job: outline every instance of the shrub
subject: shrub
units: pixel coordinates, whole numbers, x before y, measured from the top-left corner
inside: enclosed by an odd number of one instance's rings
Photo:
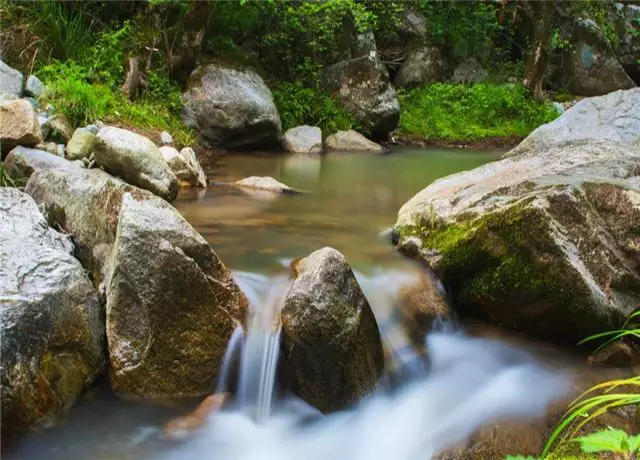
[[[400,125],[400,131],[407,134],[418,135],[428,140],[443,141],[477,141],[488,138],[523,137],[529,134],[535,128],[556,118],[558,114],[549,103],[541,103],[531,100],[523,86],[515,84],[500,85],[490,84],[479,84],[472,86],[438,83],[401,93],[400,98],[402,107]]]

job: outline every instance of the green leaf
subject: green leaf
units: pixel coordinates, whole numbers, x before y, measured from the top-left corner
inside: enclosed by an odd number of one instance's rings
[[[536,457],[519,455],[512,456],[514,455],[509,455],[504,459],[507,460],[538,460]]]
[[[628,437],[629,451],[631,453],[640,453],[640,434],[637,435]]]
[[[582,451],[586,453],[612,452],[619,453],[626,453],[630,450],[628,449],[629,441],[629,435],[624,431],[617,429],[609,429],[607,430],[599,431],[576,439],[580,444]]]

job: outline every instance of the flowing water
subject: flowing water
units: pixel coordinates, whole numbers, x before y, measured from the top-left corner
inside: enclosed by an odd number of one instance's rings
[[[394,252],[384,230],[393,224],[399,206],[434,179],[496,159],[501,153],[400,148],[386,156],[334,154],[320,157],[259,155],[224,157],[213,172],[214,181],[227,182],[251,175],[269,175],[289,185],[309,192],[299,196],[278,196],[218,186],[202,191],[183,191],[175,206],[205,237],[230,269],[250,302],[246,334],[240,328],[233,333],[217,383],[212,381],[212,390],[234,392],[233,404],[213,417],[202,431],[180,444],[162,439],[161,430],[167,419],[188,412],[182,405],[153,406],[135,405],[118,400],[101,386],[80,399],[66,420],[53,428],[28,437],[4,454],[7,459],[170,459],[271,460],[305,459],[426,460],[466,439],[480,426],[491,421],[543,415],[549,403],[565,392],[567,377],[555,367],[541,366],[533,354],[502,340],[473,337],[454,324],[444,321],[426,338],[429,360],[414,352],[393,314],[400,286],[412,280],[422,270]],[[289,284],[286,266],[292,258],[301,257],[323,246],[333,246],[346,255],[376,315],[387,351],[405,372],[401,386],[382,379],[377,392],[352,409],[323,417],[306,404],[278,391],[276,374],[280,335],[279,313]]]

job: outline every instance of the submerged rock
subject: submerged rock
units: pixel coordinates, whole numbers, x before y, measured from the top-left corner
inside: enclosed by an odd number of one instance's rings
[[[373,139],[386,140],[390,132],[396,128],[399,122],[400,108],[395,88],[390,84],[386,68],[375,52],[368,55],[340,62],[326,69],[323,78],[323,84],[326,90],[331,93],[348,112],[352,113],[364,130],[370,133]]]
[[[165,145],[159,148],[162,155],[169,166],[178,179],[180,186],[195,186],[203,188],[207,187],[206,177],[195,155],[195,152],[190,148],[186,148],[179,152],[173,147]]]
[[[14,147],[20,145],[28,147],[32,147],[41,142],[42,140],[39,121],[35,111],[30,103],[26,100],[22,99],[18,99],[0,105],[0,146],[2,153],[6,153]]]
[[[102,286],[106,297],[106,322],[110,364],[110,382],[115,392],[126,397],[156,399],[202,396],[209,393],[219,371],[227,342],[233,330],[244,318],[246,300],[226,268],[205,240],[172,206],[148,192],[129,185],[96,169],[38,171],[30,179],[25,189],[45,211],[50,220],[72,236],[77,246],[76,253],[92,276],[96,286]]]
[[[70,162],[59,156],[42,150],[18,146],[11,151],[4,160],[4,167],[12,176],[27,179],[35,172],[41,170],[75,167],[80,167],[77,163]]]
[[[120,177],[131,184],[146,189],[168,201],[172,201],[176,197],[178,182],[176,177],[167,164],[156,145],[149,139],[136,133],[119,128],[107,126],[100,129],[96,138],[94,149],[95,160],[97,164],[102,166],[109,172]]]
[[[636,146],[587,139],[563,144],[563,135],[584,132],[582,125],[572,123],[577,105],[549,125],[562,124],[563,116],[569,119],[555,140],[552,128],[542,144],[527,138],[522,145],[536,145],[536,150],[519,146],[520,154],[436,181],[407,202],[399,212],[396,228],[399,232],[401,248],[413,237],[423,246],[418,252],[440,276],[460,308],[504,325],[545,337],[574,344],[588,335],[617,327],[640,300],[640,239],[634,229],[640,225],[640,175],[640,149]],[[591,106],[594,102],[582,101],[582,108]],[[535,140],[541,135],[535,132],[530,136]]]
[[[289,387],[303,399],[324,412],[340,410],[357,401],[375,389],[384,367],[383,351],[376,321],[369,305],[352,271],[343,255],[334,249],[326,247],[292,264],[293,283],[286,297],[282,314],[282,354],[284,379]]]
[[[82,160],[82,159],[90,156],[93,151],[96,139],[96,135],[85,128],[77,128],[74,132],[66,147],[67,157],[70,160]]]
[[[233,182],[234,186],[245,188],[261,190],[285,194],[297,194],[301,192],[284,184],[271,177],[266,176],[262,177],[258,176],[252,176]]]
[[[325,141],[325,146],[328,151],[360,152],[373,153],[385,153],[386,150],[380,145],[368,139],[364,136],[356,131],[352,130],[346,131],[339,131],[327,137]]]
[[[12,68],[0,60],[0,103],[7,102],[11,100],[20,98],[22,94],[22,90],[24,79],[22,73],[17,70]]]
[[[271,92],[260,76],[252,69],[235,69],[216,64],[209,64],[195,70],[189,78],[186,91],[183,96],[183,109],[182,118],[186,125],[196,131],[199,140],[205,147],[220,146],[232,149],[238,149],[258,147],[265,148],[278,145],[281,137],[281,121]]]
[[[72,256],[73,246],[69,238],[49,228],[32,198],[14,188],[0,188],[0,280],[1,378],[2,437],[3,443],[16,435],[33,428],[50,423],[68,411],[82,390],[104,370],[104,326],[103,313],[98,296],[80,263]]]
[[[322,133],[319,127],[305,125],[292,128],[286,131],[283,136],[283,142],[286,150],[292,153],[313,154],[322,152]]]

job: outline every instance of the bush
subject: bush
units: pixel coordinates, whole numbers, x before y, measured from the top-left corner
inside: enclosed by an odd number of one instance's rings
[[[343,109],[329,96],[311,88],[305,88],[298,84],[288,83],[280,83],[273,92],[275,101],[279,111],[284,130],[303,124],[320,127],[324,135],[336,132],[338,130],[345,130],[358,127],[355,119]]]
[[[554,119],[558,115],[551,104],[537,102],[529,98],[526,89],[520,85],[512,84],[503,85],[481,84],[472,86],[438,83],[401,93],[400,98],[402,108],[399,130],[405,134],[418,135],[428,140],[443,141],[478,141],[489,138],[524,137],[537,127]]]

